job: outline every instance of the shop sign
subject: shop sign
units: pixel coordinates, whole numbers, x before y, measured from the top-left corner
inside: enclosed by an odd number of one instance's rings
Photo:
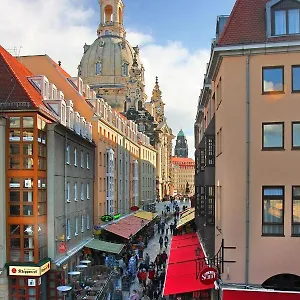
[[[61,253],[65,253],[67,250],[66,243],[62,243],[64,242],[60,243],[58,247],[58,251]]]
[[[33,287],[36,286],[36,279],[28,279],[28,285],[29,287]]]
[[[48,262],[46,263],[40,267],[30,266],[9,266],[9,275],[16,276],[29,276],[27,277],[33,276],[37,277],[41,276],[50,270],[50,262]]]
[[[218,271],[216,267],[212,266],[205,266],[200,272],[199,276],[200,280],[201,283],[205,285],[209,285],[214,283],[218,278]]]
[[[120,218],[121,214],[119,213],[120,214],[115,214],[113,217],[114,220],[116,220]]]
[[[113,216],[109,215],[105,215],[99,218],[104,222],[108,222],[113,220]]]

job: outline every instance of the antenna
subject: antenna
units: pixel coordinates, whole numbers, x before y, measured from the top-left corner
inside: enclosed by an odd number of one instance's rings
[[[22,46],[19,47],[18,55],[16,56],[20,57],[20,53],[22,48],[24,47]]]

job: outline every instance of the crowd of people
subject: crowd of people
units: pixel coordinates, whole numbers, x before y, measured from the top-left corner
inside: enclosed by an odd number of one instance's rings
[[[158,241],[160,245],[160,249],[156,256],[152,262],[148,253],[147,252],[143,258],[137,266],[137,276],[139,284],[139,287],[133,290],[129,298],[131,300],[154,300],[162,299],[162,292],[164,284],[166,272],[166,268],[168,257],[167,251],[169,244],[169,235],[176,235],[177,231],[177,221],[179,218],[179,213],[180,209],[176,201],[166,206],[162,214],[160,221],[157,225],[157,235],[159,235]],[[169,224],[167,218],[174,216],[174,220]],[[172,204],[174,213],[170,213]]]

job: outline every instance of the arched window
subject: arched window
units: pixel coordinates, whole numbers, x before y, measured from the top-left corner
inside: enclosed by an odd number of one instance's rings
[[[101,62],[96,62],[95,69],[95,73],[96,75],[100,75],[102,70],[101,71],[102,67]]]
[[[113,7],[111,5],[107,5],[104,10],[104,17],[105,23],[113,21]]]
[[[128,63],[123,63],[122,68],[122,76],[128,76]]]
[[[279,274],[271,277],[265,281],[262,285],[263,288],[270,289],[285,291],[300,291],[300,277],[296,275],[292,274]]]
[[[121,25],[123,22],[123,13],[121,8],[119,8],[118,15],[118,20]]]

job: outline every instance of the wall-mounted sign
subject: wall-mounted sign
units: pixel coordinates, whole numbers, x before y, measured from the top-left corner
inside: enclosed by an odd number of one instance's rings
[[[200,271],[199,278],[201,283],[205,285],[209,285],[214,283],[218,278],[218,271],[216,267],[212,266],[204,266],[202,270]]]
[[[36,286],[36,279],[28,279],[28,285],[29,287],[33,287]]]
[[[68,250],[67,249],[66,243],[63,242],[59,244],[58,246],[58,250],[60,253],[64,253]]]
[[[139,207],[137,206],[133,206],[129,209],[132,211],[138,211],[139,209]]]
[[[32,276],[37,277],[41,276],[50,270],[50,262],[48,262],[46,263],[40,267],[30,266],[9,266],[9,275],[16,276],[28,276],[28,277]]]
[[[108,222],[113,220],[113,216],[109,215],[105,215],[99,218],[104,222]]]

